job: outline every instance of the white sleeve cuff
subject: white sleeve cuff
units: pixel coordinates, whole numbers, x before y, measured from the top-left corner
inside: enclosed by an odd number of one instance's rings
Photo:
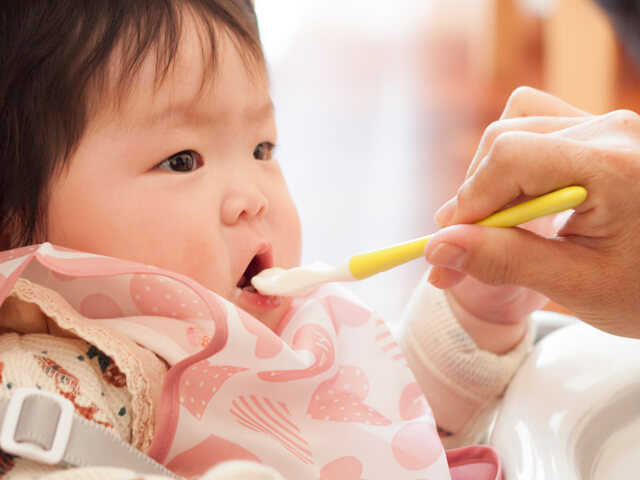
[[[469,434],[477,435],[488,426],[492,410],[529,351],[535,336],[533,325],[531,321],[524,337],[516,347],[506,354],[499,355],[480,349],[458,322],[450,308],[444,292],[430,285],[425,277],[415,291],[407,306],[398,335],[398,341],[416,378],[432,408],[439,427],[457,436],[468,438]]]

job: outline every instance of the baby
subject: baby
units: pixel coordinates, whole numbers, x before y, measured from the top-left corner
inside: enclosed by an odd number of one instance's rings
[[[289,326],[297,323],[306,300],[261,295],[250,286],[251,277],[265,268],[292,268],[300,263],[301,237],[298,215],[274,155],[277,134],[255,15],[249,0],[221,0],[66,2],[28,0],[1,3],[1,125],[0,232],[4,250],[45,242],[68,249],[122,259],[179,274],[166,279],[191,279],[223,300],[230,340],[234,338],[232,318],[244,319],[245,312],[285,340]],[[496,402],[532,341],[524,318],[540,304],[526,292],[509,287],[495,288],[468,280],[445,294],[423,283],[415,293],[398,340],[405,357],[433,409],[441,433],[449,447],[479,440]],[[75,326],[65,325],[39,301],[15,290],[0,310],[4,331],[22,333],[22,343],[12,348],[0,346],[6,386],[14,357],[55,344],[59,355],[83,358],[84,364],[65,367],[70,377],[78,379],[77,394],[97,407],[92,418],[132,443],[140,436],[125,412],[136,409],[130,391],[114,390],[113,378],[102,384],[102,404],[81,388],[96,372],[104,377],[104,362],[124,372],[125,366],[103,347],[84,309],[68,307]],[[180,364],[150,347],[154,359],[139,351],[133,356],[150,365],[123,377],[165,375],[166,365]],[[347,478],[349,462],[320,466],[310,478]],[[18,479],[41,471],[34,462],[7,456]],[[267,478],[280,478],[276,471],[253,464],[234,466],[237,478],[259,471]],[[330,307],[335,337],[341,326],[358,322],[339,318],[355,310]],[[361,470],[366,478],[391,478],[375,461]],[[146,441],[135,445],[146,452],[155,436],[153,421],[147,421]],[[64,363],[47,350],[37,356],[39,364]],[[228,478],[215,470],[179,473],[183,475]],[[359,305],[347,294],[331,290],[331,297],[345,299],[340,305]],[[149,411],[157,411],[160,381],[155,395],[149,395]],[[210,463],[248,457],[228,452]],[[92,478],[117,478],[95,467]],[[266,454],[254,461],[278,467]],[[134,472],[119,471],[119,478],[139,478]],[[274,383],[265,389],[271,393],[288,385]],[[40,334],[31,348],[26,341],[34,331]],[[25,318],[41,327],[25,331]],[[86,363],[103,355],[99,369]],[[348,431],[337,428],[327,435],[349,435]],[[448,478],[448,471],[440,470],[431,478]],[[51,466],[51,478],[65,478]],[[33,282],[29,289],[54,287]],[[145,348],[145,339],[130,337]],[[190,287],[204,299],[198,285]],[[217,335],[218,324],[206,335]],[[56,275],[65,272],[50,265]],[[64,250],[53,247],[54,256]]]

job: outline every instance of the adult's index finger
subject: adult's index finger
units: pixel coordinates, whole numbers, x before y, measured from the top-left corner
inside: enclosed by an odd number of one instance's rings
[[[560,99],[548,93],[529,87],[520,87],[513,91],[508,100],[504,110],[500,118],[504,119],[521,117],[538,116],[581,117],[592,116],[592,114],[579,109]]]
[[[581,185],[589,190],[588,180],[595,177],[588,172],[597,168],[597,164],[585,165],[585,156],[579,154],[584,145],[569,139],[526,132],[510,132],[500,136],[489,153],[479,165],[474,174],[465,181],[458,191],[456,199],[456,210],[447,224],[474,223],[502,209],[523,197],[536,197],[570,185]]]

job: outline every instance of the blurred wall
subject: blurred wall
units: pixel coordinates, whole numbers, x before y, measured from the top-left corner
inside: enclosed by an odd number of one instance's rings
[[[590,0],[355,0],[255,0],[269,70],[279,132],[278,156],[301,214],[303,229],[303,263],[320,260],[336,264],[352,254],[431,233],[437,227],[431,218],[439,206],[456,192],[485,127],[498,117],[512,89],[523,84],[549,90],[585,109],[598,112],[622,106],[634,108],[638,84],[607,20]],[[418,261],[351,286],[390,321],[397,319],[413,287],[426,270],[426,263]]]

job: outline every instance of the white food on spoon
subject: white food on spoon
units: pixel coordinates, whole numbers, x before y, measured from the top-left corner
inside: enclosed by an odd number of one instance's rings
[[[355,279],[351,273],[347,262],[339,266],[332,266],[318,261],[311,264],[294,268],[287,270],[280,268],[269,268],[252,277],[251,283],[262,295],[281,296],[301,296],[307,294],[316,287],[322,284],[334,281],[354,281]]]

